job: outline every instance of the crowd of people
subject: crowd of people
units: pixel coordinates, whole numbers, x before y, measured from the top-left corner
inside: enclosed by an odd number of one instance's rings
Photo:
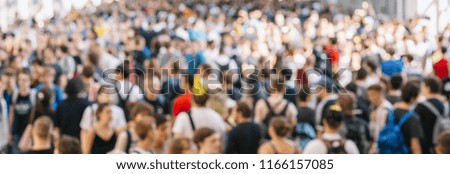
[[[35,20],[18,21],[5,33],[0,32],[0,153],[27,154],[77,153],[90,154],[193,154],[197,153],[220,154],[332,154],[450,153],[450,84],[449,71],[450,25],[436,36],[431,35],[426,24],[427,17],[419,17],[405,21],[374,13],[369,3],[363,3],[362,8],[351,12],[340,11],[338,6],[320,1],[293,1],[173,0],[163,1],[141,0],[122,0],[74,11],[64,17],[57,16],[39,26]]]

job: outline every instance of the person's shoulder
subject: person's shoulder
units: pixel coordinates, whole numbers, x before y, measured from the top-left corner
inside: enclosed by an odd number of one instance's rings
[[[344,147],[347,153],[350,154],[358,154],[360,153],[355,143],[356,142],[354,142],[351,140],[346,140],[345,143]]]
[[[303,153],[308,154],[321,154],[326,153],[326,146],[322,139],[315,139],[311,141],[310,141],[306,146],[303,152]]]

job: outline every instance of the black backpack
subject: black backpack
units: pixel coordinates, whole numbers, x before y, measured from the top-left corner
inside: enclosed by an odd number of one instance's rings
[[[356,118],[346,121],[345,122],[345,126],[343,127],[344,133],[346,138],[352,140],[356,145],[361,153],[366,153],[368,152],[369,144],[368,137],[366,137],[366,128],[363,121]]]
[[[321,139],[326,146],[327,148],[327,154],[347,154],[346,149],[345,151],[345,146],[346,140],[344,139],[330,141],[330,140]]]
[[[281,112],[279,113],[275,113],[270,104],[268,101],[269,100],[264,100],[268,108],[269,112],[267,113],[265,118],[263,122],[264,124],[265,130],[265,134],[267,139],[271,139],[268,132],[269,125],[272,118],[281,116],[285,117],[286,116],[286,112],[289,105],[289,102],[287,101],[285,106]]]
[[[120,94],[119,89],[118,91],[117,86],[115,86],[117,93],[119,101],[118,99],[118,105],[123,111],[127,122],[131,120],[131,117],[130,112],[128,108],[128,102],[130,95],[131,94],[126,95],[125,99],[124,97],[123,99],[122,96]],[[132,85],[129,91],[129,93],[133,90],[134,86],[135,85]]]

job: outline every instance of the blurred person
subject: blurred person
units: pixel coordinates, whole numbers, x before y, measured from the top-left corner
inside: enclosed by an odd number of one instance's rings
[[[38,84],[35,88],[38,92],[41,88],[46,87],[51,89],[53,94],[52,101],[53,101],[52,105],[52,109],[55,110],[56,110],[58,106],[64,99],[64,92],[61,87],[55,84],[54,85],[55,71],[54,69],[50,67],[45,67],[41,75],[41,83]]]
[[[300,90],[298,94],[297,95],[298,102],[297,103],[297,108],[298,112],[297,117],[297,123],[293,131],[293,137],[297,139],[299,141],[300,145],[301,148],[305,148],[307,144],[310,141],[316,138],[315,119],[315,111],[313,110],[308,106],[311,99],[311,95],[312,95],[309,87],[307,86],[300,86]]]
[[[403,84],[403,78],[401,74],[399,74],[392,76],[390,79],[390,87],[387,93],[386,98],[391,104],[394,104],[401,100],[401,90],[400,90]]]
[[[323,135],[319,138],[314,140],[307,144],[302,153],[309,154],[359,154],[358,148],[354,142],[350,140],[347,140],[338,133],[342,125],[343,119],[342,108],[338,105],[331,105],[328,111],[326,111],[325,116],[322,120],[322,122],[324,129]]]
[[[117,139],[117,135],[116,130],[112,127],[110,123],[112,119],[112,106],[106,103],[100,103],[97,108],[96,114],[95,114],[97,122],[93,125],[92,129],[89,129],[86,133],[86,138],[81,141],[82,146],[82,150],[84,154],[105,154],[111,151],[114,147]]]
[[[411,108],[416,102],[419,95],[420,87],[419,82],[415,81],[408,81],[402,88],[402,101],[397,103],[394,107],[389,113],[387,124],[384,129],[380,133],[378,140],[378,153],[407,153],[418,154],[422,153],[421,142],[424,136],[422,128],[420,123],[419,116],[413,112]],[[404,142],[400,142],[399,143],[400,139],[395,139],[391,136],[384,136],[384,134],[389,135],[389,131],[393,131],[395,129],[385,129],[389,127],[387,125],[392,126],[390,125],[395,124],[400,127],[401,134],[400,135],[394,132],[397,136],[403,136]],[[391,149],[392,141],[400,144],[402,149]],[[386,141],[381,142],[382,140]]]
[[[319,102],[316,106],[315,119],[317,134],[320,137],[323,131],[323,121],[321,121],[325,116],[329,109],[329,107],[335,104],[338,97],[338,95],[334,93],[334,82],[332,79],[325,76],[321,78],[317,84],[318,86],[315,91],[317,95]]]
[[[220,134],[215,132],[214,130],[209,128],[204,127],[198,129],[194,132],[193,139],[194,143],[197,145],[199,154],[217,154],[221,153],[221,136]]]
[[[436,132],[440,123],[438,118],[446,119],[450,117],[449,105],[446,101],[442,99],[441,92],[442,87],[441,80],[434,76],[432,77],[428,77],[424,79],[421,88],[422,89],[421,93],[426,99],[425,101],[418,103],[414,111],[416,113],[419,115],[419,118],[424,135],[424,139],[422,142],[422,153],[427,154],[433,153],[435,145],[436,145],[438,136],[440,132]]]
[[[127,106],[131,103],[136,102],[142,99],[142,95],[141,90],[137,85],[131,83],[129,80],[130,75],[134,75],[135,74],[130,74],[130,69],[123,64],[117,67],[115,72],[116,78],[116,79],[119,84],[114,84],[115,86],[114,86],[117,92],[118,92],[117,97],[117,105],[122,108],[125,114],[127,120],[128,122],[131,118],[129,111],[130,112]]]
[[[341,129],[341,133],[345,138],[353,141],[357,145],[358,149],[361,154],[367,154],[371,145],[372,141],[371,136],[367,122],[360,118],[356,117],[355,112],[356,104],[354,95],[350,93],[345,93],[341,94],[340,93],[336,103],[342,108],[343,120],[344,123]]]
[[[282,79],[278,78],[272,78],[271,81],[271,85],[270,96],[266,99],[261,99],[256,103],[255,110],[255,115],[254,122],[265,126],[267,132],[269,128],[269,124],[271,119],[277,116],[281,116],[286,117],[292,128],[297,122],[297,110],[294,104],[283,98],[285,90],[284,88]],[[266,138],[269,138],[269,136],[266,131]]]
[[[184,93],[183,93],[177,97],[175,99],[173,102],[172,115],[176,117],[177,116],[182,112],[189,112],[191,108],[192,94],[192,89],[194,85],[194,76],[192,75],[186,75],[181,78],[181,82],[180,86]]]
[[[206,93],[202,95],[197,95],[193,94],[191,110],[188,112],[182,112],[177,116],[172,129],[172,134],[173,132],[175,138],[185,137],[189,138],[193,137],[194,132],[199,128],[207,127],[212,129],[218,134],[222,136],[225,134],[225,123],[221,116],[215,111],[210,108],[206,107],[206,104],[210,96]]]
[[[7,103],[3,96],[3,92],[4,92],[6,86],[3,82],[1,78],[0,80],[0,137],[3,137],[1,138],[0,139],[0,154],[4,154],[7,153],[9,145],[8,146],[9,133],[10,129],[9,128],[9,123],[8,116]]]
[[[55,116],[55,125],[56,141],[58,141],[58,137],[62,135],[69,135],[80,139],[80,130],[81,132],[80,124],[83,114],[84,110],[89,106],[89,102],[86,98],[81,98],[80,95],[84,88],[83,82],[78,78],[74,78],[69,81],[67,86],[65,90],[67,97],[63,102],[58,105]]]
[[[34,109],[36,101],[35,92],[30,88],[31,77],[30,72],[24,70],[19,72],[18,77],[18,89],[13,92],[11,104],[10,114],[9,121],[10,119],[11,136],[13,140],[13,153],[20,153],[20,150],[18,148],[18,144],[28,124],[34,116]]]
[[[370,86],[369,86],[367,90],[368,91],[369,101],[371,105],[371,110],[369,126],[371,133],[372,133],[375,140],[378,140],[378,136],[379,132],[383,129],[385,124],[386,124],[387,118],[389,111],[393,109],[393,108],[392,104],[387,101],[385,97],[385,87],[379,84],[375,84]],[[375,149],[376,145],[375,143],[375,147],[374,147]],[[372,149],[373,151],[374,153],[374,149]]]
[[[439,135],[437,143],[435,148],[435,152],[438,154],[450,154],[450,132],[447,131]]]
[[[259,146],[261,142],[263,134],[261,127],[257,124],[251,122],[251,111],[250,107],[246,103],[242,102],[238,102],[234,110],[234,115],[235,113],[238,125],[232,129],[228,135],[227,143],[225,153],[230,154],[256,154]]]
[[[132,154],[154,154],[152,147],[152,144],[156,137],[155,138],[156,131],[155,133],[156,127],[155,120],[151,117],[143,117],[143,118],[136,122],[135,127],[134,125],[134,130],[137,135],[139,139],[137,143],[137,147],[136,145],[131,151]]]
[[[53,121],[47,116],[41,116],[43,117],[39,117],[31,127],[31,140],[33,140],[28,142],[30,143],[24,143],[32,147],[25,153],[30,154],[53,154],[54,150],[52,146],[53,125]]]
[[[36,103],[34,111],[34,120],[30,120],[33,122],[38,118],[43,115],[47,115],[48,116],[53,120],[55,120],[55,112],[52,108],[52,94],[53,94],[50,88],[45,87],[41,89],[40,89],[36,95]]]
[[[79,140],[74,137],[63,135],[59,140],[57,149],[56,147],[54,153],[55,154],[82,154],[81,147]]]
[[[270,141],[263,144],[259,147],[258,152],[260,154],[300,154],[301,150],[299,146],[293,141],[287,138],[292,128],[290,124],[286,118],[282,117],[275,117],[270,121],[269,134],[271,138],[271,140]]]
[[[170,124],[167,118],[163,115],[160,115],[158,114],[154,116],[156,122],[156,126],[155,137],[151,145],[154,153],[159,154],[163,154],[167,153],[168,149],[168,141],[170,138]]]
[[[197,149],[195,146],[195,145],[191,139],[187,138],[177,138],[172,141],[169,147],[169,149],[168,153],[171,154],[195,154],[197,153]]]

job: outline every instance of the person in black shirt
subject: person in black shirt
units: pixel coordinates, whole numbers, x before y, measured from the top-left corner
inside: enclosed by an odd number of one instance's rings
[[[34,92],[30,89],[31,81],[31,74],[27,71],[24,70],[19,72],[18,77],[18,87],[19,85],[18,91],[14,91],[12,97],[12,102],[10,111],[10,119],[11,123],[10,128],[12,129],[13,145],[13,153],[20,153],[20,150],[18,148],[18,144],[27,126],[30,121],[33,110],[34,104]]]
[[[390,87],[387,94],[386,98],[391,104],[395,104],[395,103],[400,101],[401,99],[401,92],[400,90],[402,86],[403,80],[402,76],[399,74],[391,77],[390,82]]]
[[[51,141],[51,137],[53,129],[53,123],[51,119],[47,116],[42,116],[37,119],[33,125],[32,131],[31,134],[33,142],[33,144],[31,148],[32,149],[25,153],[29,154],[53,154],[54,151],[52,147]]]
[[[422,153],[421,141],[423,138],[423,133],[421,125],[419,120],[419,116],[415,113],[411,118],[407,120],[401,128],[404,138],[406,142],[405,142],[410,148],[412,154],[418,154]],[[420,86],[418,81],[411,81],[407,83],[402,88],[402,101],[398,102],[394,107],[395,122],[397,122],[410,110],[412,105],[416,102],[420,91]]]
[[[259,125],[254,123],[250,122],[251,111],[249,106],[245,103],[239,102],[235,109],[235,113],[237,117],[237,122],[240,124],[233,128],[229,134],[228,141],[226,147],[225,154],[256,154],[262,138],[262,130]]]
[[[83,147],[88,147],[84,153],[99,154],[105,154],[113,150],[117,139],[116,133],[114,129],[110,124],[112,118],[111,105],[102,103],[98,105],[98,109],[97,110],[96,115],[98,122],[94,125],[93,129],[89,130],[88,135],[88,141],[83,143],[88,143],[87,145],[83,145]]]
[[[437,116],[432,110],[437,110],[440,114],[444,114],[444,104],[445,102],[440,99],[441,86],[441,82],[436,78],[434,77],[424,78],[424,81],[421,93],[425,96],[427,100],[418,104],[415,111],[419,116],[421,125],[423,129],[424,135],[424,141],[422,141],[422,145],[423,149],[422,150],[424,154],[429,154],[434,152],[434,148],[435,142],[433,140],[438,137],[434,137],[433,133],[436,120]]]
[[[79,95],[83,90],[84,86],[83,82],[80,79],[76,78],[70,80],[65,90],[66,94],[67,94],[68,98],[61,103],[59,105],[56,112],[55,121],[57,139],[61,134],[69,135],[75,137],[79,139],[80,137],[80,133],[81,129],[79,125],[84,111],[89,105],[89,101],[84,98],[80,98]]]
[[[310,90],[307,86],[303,86],[299,92],[298,98],[299,100],[297,105],[298,105],[297,109],[298,109],[297,121],[298,123],[302,122],[310,124],[315,130],[315,111],[308,107],[308,104],[311,98],[310,95]]]

